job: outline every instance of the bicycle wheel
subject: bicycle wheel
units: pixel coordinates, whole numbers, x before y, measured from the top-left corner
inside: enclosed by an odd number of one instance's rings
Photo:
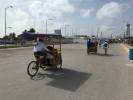
[[[60,55],[60,63],[55,67],[61,69],[62,67],[62,57]]]
[[[38,71],[39,67],[37,65],[36,61],[31,61],[28,66],[27,69],[27,71],[28,75],[32,77],[36,75]]]

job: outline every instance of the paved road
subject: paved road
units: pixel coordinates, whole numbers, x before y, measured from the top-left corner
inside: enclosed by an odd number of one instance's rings
[[[45,71],[45,72],[40,69],[38,75],[33,79],[35,80],[30,79],[26,72],[27,65],[30,61],[34,59],[31,50],[33,49],[29,48],[25,48],[8,50],[0,50],[0,100],[133,100],[132,96],[133,92],[132,86],[133,80],[132,74],[133,70],[133,68],[127,58],[127,54],[123,48],[120,44],[110,45],[109,55],[104,57],[103,52],[100,48],[98,52],[98,55],[87,55],[86,52],[86,45],[82,44],[74,44],[76,45],[70,44],[72,45],[63,45],[63,69],[59,71],[54,70],[50,71]]]

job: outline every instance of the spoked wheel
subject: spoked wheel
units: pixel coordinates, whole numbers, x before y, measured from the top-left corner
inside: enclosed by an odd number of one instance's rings
[[[31,61],[28,66],[27,68],[27,72],[28,74],[31,78],[35,76],[37,74],[39,67],[37,65],[36,61]]]
[[[62,67],[62,58],[61,56],[60,62],[56,67],[57,69],[61,69]]]
[[[62,67],[62,63],[58,64],[56,67],[57,69],[61,69]]]

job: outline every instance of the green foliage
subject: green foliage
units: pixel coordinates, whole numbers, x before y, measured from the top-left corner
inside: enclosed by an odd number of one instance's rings
[[[31,29],[27,32],[35,33],[36,32],[34,28],[29,28]]]
[[[9,35],[3,37],[3,39],[10,40],[17,40],[16,34],[13,32],[14,33],[10,33]]]

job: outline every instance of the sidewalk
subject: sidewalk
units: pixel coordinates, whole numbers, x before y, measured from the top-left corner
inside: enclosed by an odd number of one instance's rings
[[[133,100],[133,62],[131,61],[129,61],[126,65],[125,70],[127,74],[127,89],[128,95],[127,96],[127,100]],[[129,50],[131,48],[133,48],[133,46],[131,46],[127,44],[121,44],[121,45],[125,50],[127,54]]]
[[[133,48],[133,46],[131,46],[127,44],[121,44],[121,45],[125,50],[128,54],[128,50],[131,48]]]

